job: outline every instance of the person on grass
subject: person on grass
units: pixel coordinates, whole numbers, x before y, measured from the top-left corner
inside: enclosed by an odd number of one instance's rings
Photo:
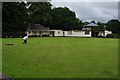
[[[27,43],[28,36],[26,34],[23,38],[24,41],[23,44]]]

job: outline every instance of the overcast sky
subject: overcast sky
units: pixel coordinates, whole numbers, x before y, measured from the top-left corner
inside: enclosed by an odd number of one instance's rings
[[[88,22],[92,20],[94,20],[98,22],[106,22],[111,19],[118,19],[118,4],[119,0],[105,0],[107,1],[103,0],[96,0],[98,1],[94,0],[73,0],[75,1],[71,0],[64,0],[64,1],[62,0],[58,2],[58,0],[52,0],[52,2],[51,2],[54,7],[68,7],[68,8],[76,13],[76,17],[83,21],[88,21]]]

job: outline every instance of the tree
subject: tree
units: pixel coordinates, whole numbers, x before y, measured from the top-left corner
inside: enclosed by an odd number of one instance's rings
[[[97,22],[97,25],[99,25],[99,29],[101,30],[105,30],[106,28],[106,24],[105,23]]]
[[[59,29],[66,30],[75,29],[77,26],[77,28],[81,28],[81,21],[80,20],[76,18],[75,12],[71,11],[69,8],[65,7],[59,7],[57,8],[53,8],[52,13],[51,11],[51,15],[53,19],[53,27],[50,28],[55,29]]]
[[[15,2],[3,2],[2,11],[2,15],[3,13],[2,17],[3,29],[2,27],[4,33],[5,32],[16,32],[20,31],[24,32],[26,30],[26,26],[25,28],[26,25],[26,21],[28,21],[26,19],[28,14],[27,13],[26,8],[26,4],[22,2],[23,3]]]
[[[3,11],[2,12],[3,16],[2,14],[3,27],[2,29],[3,35],[14,35],[19,32],[25,32],[29,24],[32,23],[43,24],[41,25],[47,26],[52,25],[52,18],[50,14],[51,8],[52,5],[48,2],[38,2],[40,3],[36,2],[33,3],[31,2],[26,3],[22,2],[4,2],[2,8]]]
[[[111,19],[113,20],[109,20],[107,23],[107,29],[112,31],[113,33],[120,34],[120,21],[116,19]]]
[[[83,22],[83,25],[87,25],[91,23],[89,22]]]
[[[82,20],[81,22],[78,18],[72,17],[68,17],[70,18],[66,18],[63,25],[64,26],[64,30],[81,30],[83,25],[82,24]]]
[[[97,23],[93,20],[89,22],[94,23],[96,24]]]
[[[29,15],[28,19],[29,23],[35,23],[40,24],[45,26],[49,26],[53,23],[50,22],[52,22],[52,18],[50,14],[51,10],[51,6],[52,6],[50,2],[30,2],[27,4],[31,6],[28,8],[29,13],[28,11]]]

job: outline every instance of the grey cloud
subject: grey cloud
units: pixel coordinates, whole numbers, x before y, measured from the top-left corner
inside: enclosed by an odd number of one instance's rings
[[[77,17],[80,19],[84,21],[89,21],[94,20],[102,22],[106,22],[111,19],[117,19],[118,17],[118,3],[116,2],[53,2],[53,4],[52,2],[53,6],[57,7],[60,6],[64,7],[65,6],[71,8],[69,9],[75,12]]]
[[[120,21],[120,1],[118,4],[118,17]]]

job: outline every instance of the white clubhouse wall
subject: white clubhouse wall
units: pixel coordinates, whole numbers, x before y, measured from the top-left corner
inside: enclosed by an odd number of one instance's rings
[[[63,36],[63,31],[61,30],[51,30],[49,31],[54,31],[54,36]]]
[[[89,31],[89,34],[85,34],[85,31],[64,31],[64,36],[68,36],[77,37],[91,37],[91,31]]]
[[[108,34],[112,34],[112,31],[105,30],[105,36]]]
[[[31,30],[27,31],[27,33],[28,36],[30,36],[34,35],[41,36],[45,34],[52,36],[52,34],[50,34],[51,31],[54,32],[54,36],[63,36],[76,37],[92,37],[92,36],[91,33],[92,34],[90,30],[89,33],[89,34],[85,34],[85,31],[81,30],[75,31],[66,31],[58,30],[54,30],[42,31],[40,34],[40,31],[36,30]],[[99,31],[98,37],[99,36],[101,36],[99,35],[106,37],[107,34],[112,34],[112,31],[104,30],[106,31]],[[30,33],[28,33],[30,32],[28,31],[32,32]],[[36,32],[36,33],[33,32],[37,31]]]

